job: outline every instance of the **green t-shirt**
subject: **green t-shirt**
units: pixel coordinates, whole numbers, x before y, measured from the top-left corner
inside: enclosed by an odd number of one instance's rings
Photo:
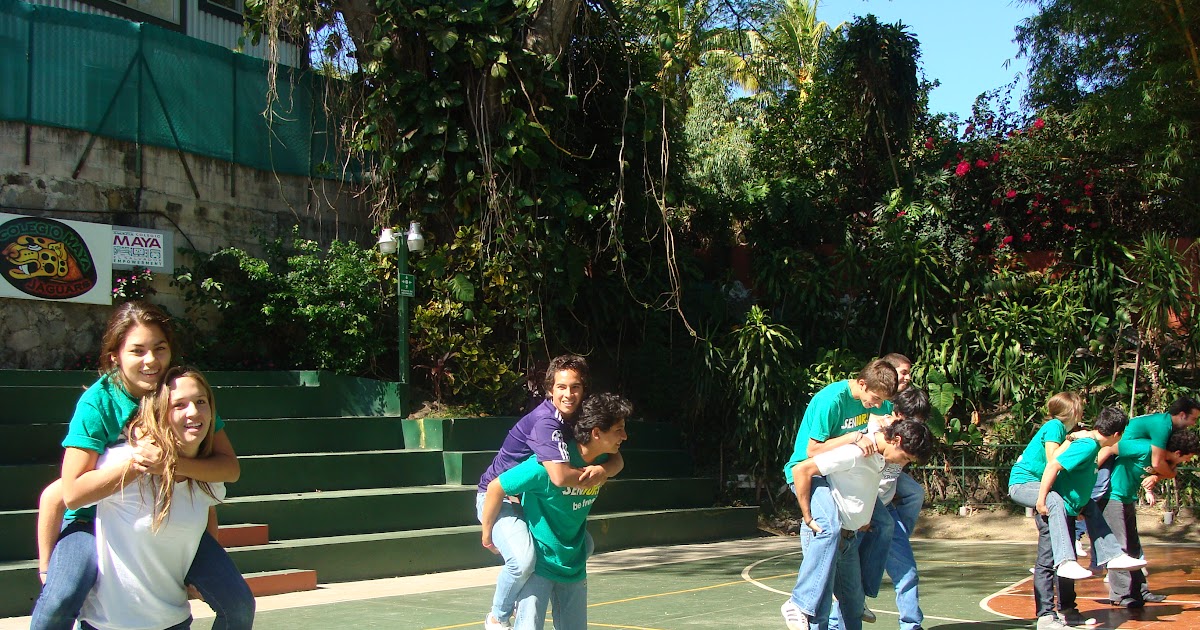
[[[850,380],[843,380],[831,384],[821,389],[811,400],[805,410],[798,430],[793,453],[784,468],[785,478],[788,484],[793,484],[792,471],[793,466],[808,459],[807,447],[810,439],[821,442],[856,431],[865,431],[871,414],[885,415],[892,413],[892,403],[886,400],[878,409],[868,410],[851,393]]]
[[[122,431],[128,422],[138,412],[139,400],[128,393],[115,374],[107,374],[101,377],[80,396],[69,424],[67,434],[61,446],[83,449],[102,454],[110,447],[123,441]],[[95,508],[90,507],[77,510],[68,510],[65,515],[66,521],[78,518],[94,518]],[[214,422],[214,432],[224,429],[224,421],[218,415]]]
[[[1056,418],[1052,418],[1046,421],[1031,440],[1011,470],[1009,482],[1010,486],[1033,482],[1040,482],[1047,463],[1045,448],[1045,444],[1049,442],[1061,444],[1068,433],[1062,421]]]
[[[1122,444],[1125,440],[1148,440],[1152,445],[1162,449],[1166,449],[1166,444],[1173,427],[1171,416],[1167,413],[1162,413],[1137,416],[1130,419],[1121,439]]]
[[[587,489],[558,487],[553,484],[544,466],[534,456],[501,474],[498,479],[506,495],[522,495],[521,505],[534,542],[536,560],[535,573],[548,579],[559,582],[577,582],[586,578],[586,519],[602,485]],[[578,445],[573,442],[566,442],[570,451],[570,466],[578,468],[586,466],[579,453]],[[595,458],[594,464],[601,464],[608,460],[607,454]]]
[[[1090,499],[1097,477],[1096,457],[1100,449],[1099,443],[1091,438],[1074,439],[1068,448],[1057,456],[1056,461],[1064,468],[1057,475],[1053,488],[1062,497],[1067,515],[1077,516]]]
[[[1136,439],[1130,440],[1123,437],[1120,441],[1114,467],[1111,476],[1110,499],[1123,503],[1132,503],[1136,502],[1141,482],[1147,473],[1145,469],[1151,465],[1151,441],[1144,439]]]

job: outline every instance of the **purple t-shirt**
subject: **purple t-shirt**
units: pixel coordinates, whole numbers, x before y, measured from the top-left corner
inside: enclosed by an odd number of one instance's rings
[[[562,420],[558,411],[549,400],[545,400],[518,421],[507,435],[500,450],[489,467],[482,476],[478,488],[480,493],[485,493],[490,482],[501,474],[526,460],[532,455],[536,455],[539,462],[570,462],[570,456],[566,442],[569,428]]]

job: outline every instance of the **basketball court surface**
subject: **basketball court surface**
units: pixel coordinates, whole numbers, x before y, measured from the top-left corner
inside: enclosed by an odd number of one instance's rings
[[[766,537],[718,543],[635,549],[596,555],[589,564],[589,629],[672,630],[784,629],[780,609],[795,581],[800,555],[798,538]],[[497,567],[483,569],[354,583],[323,585],[315,591],[259,598],[256,630],[378,628],[413,630],[479,629],[490,603]],[[1030,570],[1036,548],[1033,543],[917,540],[913,542],[921,574],[921,599],[926,628],[1029,628],[1034,626]],[[1084,615],[1098,619],[1098,628],[1158,629],[1200,629],[1200,546],[1182,545],[1147,545],[1151,588],[1169,599],[1138,611],[1114,608],[1106,603],[1107,588],[1100,578],[1077,582],[1078,604]],[[879,598],[868,601],[879,622],[865,625],[868,630],[898,627],[894,597],[886,579]],[[206,630],[211,627],[211,610],[197,602],[193,629]],[[28,617],[0,620],[0,630],[28,628]]]

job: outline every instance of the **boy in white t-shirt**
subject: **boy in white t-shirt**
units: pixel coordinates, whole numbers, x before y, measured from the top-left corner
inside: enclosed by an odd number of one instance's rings
[[[933,448],[933,435],[923,423],[913,420],[899,420],[880,430],[868,431],[862,439],[820,454],[795,465],[792,472],[804,525],[817,534],[840,517],[841,540],[836,554],[826,557],[805,557],[801,571],[811,562],[831,562],[833,578],[822,594],[816,613],[811,617],[798,609],[788,611],[789,602],[784,605],[784,617],[790,630],[821,629],[827,627],[833,596],[837,598],[845,630],[861,630],[864,598],[858,553],[858,531],[869,525],[878,495],[883,469],[889,463],[902,465],[927,459]],[[837,514],[826,514],[821,503],[810,503],[809,492],[814,475],[824,476],[829,484]]]

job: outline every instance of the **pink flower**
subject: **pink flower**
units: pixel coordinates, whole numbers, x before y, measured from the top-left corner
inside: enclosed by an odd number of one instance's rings
[[[985,222],[987,223],[983,224],[983,230],[988,231],[992,228],[992,224],[989,222]]]
[[[999,161],[1001,156],[1002,155],[998,152],[994,152],[992,156],[992,162],[994,163]]]
[[[935,146],[934,141],[932,137],[927,137],[924,147],[928,150],[932,150]]]
[[[1002,244],[1007,245],[1011,244],[1013,240],[1013,236],[1011,235],[1006,235],[1002,240]]]
[[[1043,129],[1045,126],[1045,120],[1039,117],[1034,121],[1033,126],[1034,129],[1039,130]]]
[[[1040,204],[1039,200],[1035,199],[1031,204],[1032,209],[1033,208],[1038,208]],[[1037,196],[1040,196],[1040,192],[1039,195]]]
[[[983,159],[979,159],[975,162],[975,166],[978,168],[985,168],[988,166],[988,162]]]
[[[1089,197],[1093,196],[1094,188],[1094,184],[1089,183],[1084,186],[1084,194]]]
[[[1046,220],[1041,223],[1043,228],[1049,228],[1052,224],[1050,220]]]
[[[1069,224],[1063,224],[1063,229],[1067,231],[1074,231],[1075,227]]]
[[[974,236],[970,236],[969,239],[972,244],[973,242],[973,244],[978,242],[978,237]]]
[[[965,176],[969,171],[971,167],[970,163],[966,161],[961,161],[957,166],[955,170],[956,176],[961,177]]]
[[[1017,196],[1017,192],[1012,189],[1008,189],[1005,194],[1006,198],[1011,199],[1015,198]]]
[[[1032,238],[1031,234],[1027,232],[1022,235],[1022,241],[1024,242],[1028,242],[1032,240]]]
[[[968,124],[964,131],[964,136],[968,135],[974,132],[975,128],[975,124],[973,122]]]
[[[994,207],[999,206],[1002,202],[1003,200],[999,198],[993,198],[991,201],[991,205]]]

